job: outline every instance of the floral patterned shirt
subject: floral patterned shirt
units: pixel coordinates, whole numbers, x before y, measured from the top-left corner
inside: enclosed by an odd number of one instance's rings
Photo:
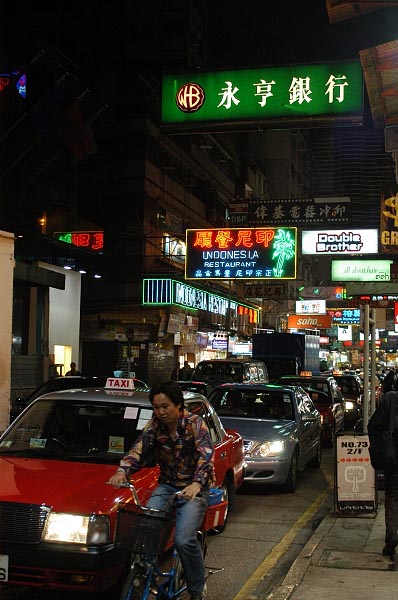
[[[204,420],[200,417],[184,409],[180,414],[178,421],[176,439],[172,439],[165,425],[154,415],[150,420],[130,450],[123,458],[120,463],[120,468],[124,470],[128,476],[145,466],[159,465],[160,469],[159,483],[168,483],[178,488],[183,488],[193,482],[198,482],[204,487],[211,487],[214,482],[214,449],[209,430]]]

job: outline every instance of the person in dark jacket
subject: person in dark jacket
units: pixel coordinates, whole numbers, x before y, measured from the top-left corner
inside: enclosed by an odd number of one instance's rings
[[[397,390],[398,388],[397,374],[395,370],[391,369],[392,370],[389,370],[384,379],[382,383],[382,393],[385,394],[390,391]]]
[[[395,555],[395,549],[398,544],[398,460],[394,465],[384,469],[385,487],[385,545],[382,551],[382,555],[391,556]],[[398,443],[398,392],[391,390],[382,395],[381,400],[368,424],[368,432],[370,441],[375,440],[374,435],[382,431],[389,429],[391,403],[395,403],[395,412],[393,437],[396,447]]]

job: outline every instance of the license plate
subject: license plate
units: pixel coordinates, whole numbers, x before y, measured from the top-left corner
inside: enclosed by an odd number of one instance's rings
[[[8,575],[9,559],[8,555],[1,555],[0,553],[0,582],[8,582]]]

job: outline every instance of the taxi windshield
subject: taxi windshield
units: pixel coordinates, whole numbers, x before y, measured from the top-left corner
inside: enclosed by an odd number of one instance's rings
[[[152,414],[151,409],[128,406],[124,403],[90,402],[67,400],[39,399],[15,422],[3,436],[0,443],[0,455],[9,454],[23,456],[53,457],[59,460],[72,460],[78,457],[85,460],[113,463],[117,464],[121,457],[131,446]]]

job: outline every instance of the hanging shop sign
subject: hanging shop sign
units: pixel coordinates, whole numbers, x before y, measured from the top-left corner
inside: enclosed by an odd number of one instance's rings
[[[391,185],[382,189],[380,215],[380,244],[381,252],[385,254],[398,254],[398,195],[396,185]]]
[[[102,252],[104,243],[103,235],[103,231],[76,231],[74,232],[55,232],[54,237],[60,241],[80,247],[86,249],[97,252]]]
[[[277,228],[265,227],[263,228],[250,228],[190,229],[186,230],[186,246],[187,250],[185,278],[198,280],[205,279],[240,279],[244,280],[253,279],[296,279],[297,228],[293,227]]]
[[[250,226],[262,226],[264,223],[275,226],[288,225],[300,226],[311,225],[320,226],[325,225],[340,226],[350,222],[351,216],[351,197],[316,197],[318,198],[278,199],[265,199],[253,198],[249,200],[248,209],[248,222]]]
[[[394,262],[391,260],[348,260],[331,260],[331,280],[334,281],[390,281],[390,266]]]
[[[347,228],[343,230],[328,230],[302,231],[302,254],[314,255],[341,254],[378,254],[378,229],[366,229],[356,230]]]
[[[331,322],[332,320],[330,315],[288,315],[288,329],[329,329],[331,326]]]
[[[279,301],[285,297],[287,293],[287,284],[281,283],[282,284],[264,283],[259,283],[255,282],[257,283],[245,284],[244,289],[244,298],[258,298],[274,300],[278,300]]]
[[[301,300],[296,301],[296,314],[326,314],[326,300],[319,299],[315,300],[309,300],[299,301]]]
[[[340,308],[328,309],[326,313],[331,316],[333,324],[348,325],[348,324],[353,325],[351,324],[359,325],[361,316],[360,309],[358,305],[358,308]]]
[[[143,279],[143,304],[160,306],[171,305],[176,305],[186,308],[208,312],[226,317],[229,316],[231,321],[238,319],[244,319],[251,324],[258,324],[260,310],[247,304],[243,304],[234,300],[196,288],[178,281],[170,279],[156,279]]]
[[[299,123],[301,128],[307,125],[313,128],[314,123],[335,124],[341,122],[358,123],[362,122],[363,96],[363,81],[362,68],[359,61],[341,61],[322,64],[277,66],[235,70],[206,72],[197,71],[188,73],[164,75],[162,85],[162,97],[161,120],[163,126],[179,130],[192,130],[200,127],[201,131],[214,130],[216,125],[227,127],[252,124],[258,126],[259,122],[292,124]]]

